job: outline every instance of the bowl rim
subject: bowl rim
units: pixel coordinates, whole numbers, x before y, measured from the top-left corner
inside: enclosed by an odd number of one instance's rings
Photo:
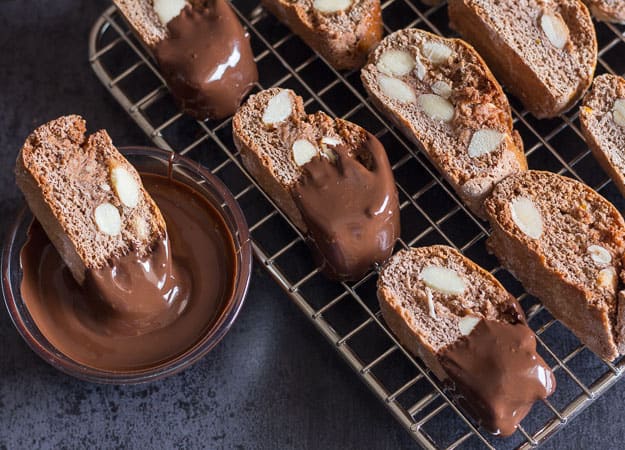
[[[42,342],[32,332],[18,308],[18,303],[23,301],[19,292],[15,295],[11,274],[11,255],[22,250],[15,247],[17,235],[20,228],[32,214],[27,205],[23,206],[5,236],[0,255],[2,275],[1,288],[4,302],[11,320],[20,335],[31,349],[46,362],[62,372],[85,381],[104,384],[139,384],[161,379],[179,372],[191,366],[213,349],[223,338],[231,328],[243,305],[248,291],[252,270],[252,246],[248,224],[238,202],[223,182],[200,163],[169,150],[145,146],[123,146],[117,148],[125,156],[140,156],[155,157],[170,164],[181,166],[205,179],[207,184],[217,192],[232,215],[235,226],[234,230],[220,207],[214,203],[213,198],[209,200],[221,217],[230,233],[237,257],[237,270],[234,275],[235,281],[230,300],[207,330],[192,347],[169,359],[150,367],[135,370],[115,371],[99,369],[76,362],[56,349],[39,330],[26,307],[24,309],[32,325],[46,342]],[[198,194],[207,198],[207,194],[191,186]]]

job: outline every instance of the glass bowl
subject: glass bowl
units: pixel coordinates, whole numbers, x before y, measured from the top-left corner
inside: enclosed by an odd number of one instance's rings
[[[248,227],[244,216],[234,197],[221,181],[198,163],[169,151],[146,147],[125,147],[119,149],[140,173],[150,173],[168,176],[192,188],[210,202],[222,216],[234,242],[236,267],[233,293],[206,331],[191,348],[181,350],[179,354],[157,365],[143,369],[123,371],[108,371],[84,365],[68,357],[59,351],[43,336],[29,312],[21,296],[20,287],[22,272],[20,261],[20,251],[26,240],[27,232],[33,217],[27,206],[19,213],[14,225],[8,232],[2,251],[2,290],[6,307],[15,327],[33,351],[54,367],[68,374],[91,382],[117,384],[129,384],[146,382],[166,377],[187,368],[209,352],[223,338],[234,322],[243,304],[251,275],[252,253]]]

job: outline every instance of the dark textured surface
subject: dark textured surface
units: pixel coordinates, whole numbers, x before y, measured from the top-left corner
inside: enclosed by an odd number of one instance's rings
[[[265,273],[256,268],[247,301],[235,326],[214,351],[192,368],[172,378],[143,386],[127,387],[99,386],[77,381],[54,370],[30,351],[13,327],[4,309],[0,310],[0,448],[175,448],[404,448],[414,446],[409,437]],[[107,128],[118,145],[149,144],[145,137],[100,84],[87,64],[87,35],[98,14],[110,4],[106,1],[50,1],[0,0],[0,233],[3,237],[22,201],[14,185],[12,167],[17,150],[32,127],[62,114],[77,113],[86,117],[91,129]],[[625,402],[625,384],[620,383],[549,442],[544,448],[622,448],[625,422],[620,412]]]

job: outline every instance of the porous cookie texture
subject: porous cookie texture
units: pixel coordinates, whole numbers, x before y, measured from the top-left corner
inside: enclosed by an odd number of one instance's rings
[[[157,206],[143,186],[138,172],[116,149],[106,131],[102,130],[86,137],[86,123],[80,116],[71,115],[58,118],[39,127],[27,138],[17,158],[15,170],[17,184],[23,193],[32,212],[40,223],[79,283],[84,281],[86,269],[102,269],[112,258],[124,256],[130,251],[136,251],[140,257],[150,252],[154,244],[165,236],[166,228],[164,220]]]
[[[623,255],[625,251],[625,222],[616,208],[590,187],[566,177],[544,171],[528,171],[508,178],[497,185],[485,204],[487,216],[492,228],[492,233],[487,242],[488,248],[523,285],[527,292],[539,298],[552,315],[569,328],[591,350],[606,359],[611,360],[624,350],[625,335],[620,331],[623,323],[623,308],[618,297]]]
[[[513,128],[509,103],[501,88],[480,56],[470,45],[459,39],[446,39],[418,29],[404,29],[387,36],[373,52],[361,73],[361,78],[373,104],[412,140],[416,143],[473,212],[483,218],[483,201],[497,182],[512,174],[527,170],[527,165],[520,136]]]
[[[598,20],[602,21],[622,24],[625,23],[625,2],[622,0],[583,0],[584,2],[590,10],[593,16]]]
[[[587,143],[600,165],[613,181],[623,196],[625,196],[625,79],[616,75],[605,74],[595,78],[592,88],[584,99],[579,114],[581,129]]]
[[[580,0],[502,0],[495,2],[487,0],[450,0],[447,5],[451,25],[460,35],[474,46],[486,61],[500,82],[514,95],[519,98],[527,110],[539,119],[553,117],[568,110],[580,99],[591,83],[597,60],[597,42],[594,28],[588,9]]]
[[[360,68],[365,62],[368,54],[379,42],[383,33],[380,0],[262,0],[263,6],[300,37],[314,50],[320,54],[336,69],[353,69]]]
[[[398,251],[385,265],[380,273],[377,285],[377,294],[383,316],[388,326],[408,350],[422,359],[440,380],[445,380],[447,376],[436,355],[471,331],[464,328],[468,318],[515,322],[511,309],[522,315],[522,311],[516,301],[493,276],[451,247],[437,245]],[[451,281],[457,288],[453,291],[446,291]]]

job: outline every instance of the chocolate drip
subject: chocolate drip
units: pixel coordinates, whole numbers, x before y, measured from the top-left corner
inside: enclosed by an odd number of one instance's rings
[[[136,335],[147,333],[163,327],[174,321],[184,310],[189,301],[191,284],[187,271],[172,259],[169,237],[158,241],[149,255],[140,256],[135,252],[131,252],[124,256],[115,258],[102,268],[97,270],[91,270],[87,272],[85,288],[89,290],[93,298],[99,298],[110,310],[110,314],[116,318],[115,323],[118,332]]]
[[[180,14],[167,24],[169,35],[155,46],[154,52],[162,73],[175,98],[185,112],[201,120],[208,118],[221,119],[234,114],[242,99],[258,80],[258,75],[249,40],[249,35],[245,32],[226,0],[210,0],[205,8],[197,8],[187,5]]]
[[[169,239],[160,243],[149,258],[139,258],[133,253],[111,261],[111,265],[88,275],[89,286],[80,287],[39,224],[35,220],[29,231],[28,239],[21,252],[23,276],[21,287],[22,299],[42,334],[60,352],[85,365],[111,371],[132,370],[152,367],[187,351],[200,341],[232,298],[237,267],[232,237],[218,212],[196,192],[183,184],[158,175],[142,175],[143,183],[158,205],[167,223]],[[149,264],[149,274],[142,278],[140,263]],[[174,265],[167,266],[169,244]],[[95,295],[93,289],[101,290]]]
[[[474,417],[486,429],[492,433],[507,436],[513,433],[520,422],[527,414],[535,401],[549,396],[555,389],[555,379],[550,369],[536,351],[536,339],[534,334],[524,323],[520,322],[514,324],[482,319],[469,335],[463,337],[442,351],[439,357],[442,365],[454,385],[454,392],[458,400]]]
[[[349,148],[340,144],[333,149],[334,157],[318,156],[303,166],[303,174],[291,192],[308,228],[309,243],[318,262],[329,277],[337,279],[358,279],[368,271],[375,262],[382,263],[390,256],[400,232],[398,199],[392,172],[382,144],[372,135],[367,132],[367,137],[358,148],[352,150],[355,158],[349,156]]]

